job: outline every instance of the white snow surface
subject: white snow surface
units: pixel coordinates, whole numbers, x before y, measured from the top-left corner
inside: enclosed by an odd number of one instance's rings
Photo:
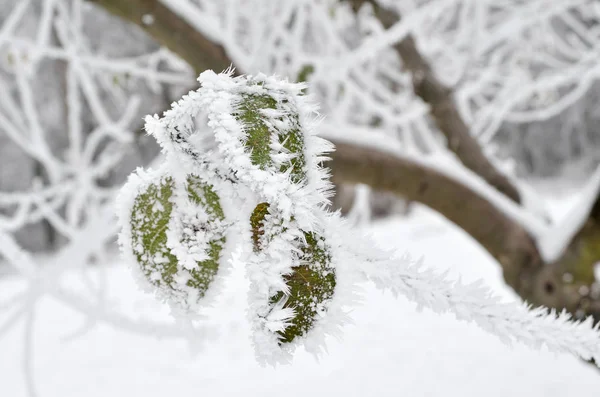
[[[395,298],[389,293],[382,293],[369,284],[363,286],[363,304],[356,307],[351,314],[354,324],[345,326],[343,339],[327,341],[328,352],[318,360],[301,349],[296,352],[290,365],[263,368],[256,362],[250,339],[250,327],[244,314],[248,287],[243,266],[234,263],[231,276],[210,321],[219,326],[206,327],[205,344],[192,346],[180,339],[158,338],[128,332],[103,323],[88,327],[88,319],[49,297],[38,303],[33,330],[31,352],[26,347],[23,321],[2,334],[2,327],[12,314],[12,310],[0,309],[0,396],[27,396],[27,384],[33,384],[38,396],[118,396],[141,395],[146,397],[195,393],[216,396],[305,396],[396,396],[400,394],[415,396],[569,396],[592,392],[600,388],[600,372],[570,355],[556,355],[517,344],[509,348],[497,338],[474,325],[458,321],[451,315],[439,315],[426,310],[418,312],[415,305],[402,296]],[[504,284],[497,264],[463,232],[429,210],[419,207],[410,218],[385,221],[369,227],[382,247],[408,250],[414,256],[424,255],[426,265],[468,282],[482,279],[508,301],[516,298]],[[107,286],[105,302],[110,308],[131,317],[173,323],[168,307],[138,289],[126,265],[116,263],[112,266],[84,269],[85,278],[95,286],[106,275]],[[15,277],[0,278],[0,305],[24,290],[25,282]],[[63,284],[80,292],[86,289],[80,273],[66,275]]]

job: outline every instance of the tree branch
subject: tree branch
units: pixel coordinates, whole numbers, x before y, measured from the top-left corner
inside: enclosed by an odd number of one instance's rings
[[[522,226],[511,220],[487,200],[459,182],[435,170],[399,157],[373,149],[335,141],[336,151],[330,155],[332,161],[326,165],[331,168],[334,182],[359,183],[367,184],[374,189],[393,193],[409,200],[419,202],[437,211],[454,223],[458,225],[476,240],[503,265],[506,281],[515,289],[520,289],[521,272],[531,264],[540,264],[541,260],[533,240]]]
[[[189,24],[157,0],[87,0],[91,3],[97,4],[111,13],[139,26],[158,42],[179,56],[194,68],[196,75],[208,69],[219,71],[226,69],[232,63],[221,46],[214,43],[208,39]]]
[[[407,70],[411,73],[414,93],[430,106],[430,113],[436,125],[445,136],[447,140],[449,149],[454,152],[461,162],[467,167],[479,175],[489,184],[516,202],[520,204],[520,196],[518,191],[508,178],[493,165],[485,155],[476,140],[470,135],[469,128],[460,114],[454,101],[452,90],[439,81],[428,63],[421,54],[417,48],[414,38],[410,34],[393,46]],[[387,30],[400,21],[400,16],[394,11],[380,7],[376,0],[349,0],[355,12],[366,3],[371,5],[375,15]]]

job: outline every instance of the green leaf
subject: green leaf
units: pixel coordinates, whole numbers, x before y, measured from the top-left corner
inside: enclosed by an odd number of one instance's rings
[[[251,162],[263,169],[268,168],[272,163],[270,155],[270,146],[271,133],[268,127],[264,121],[260,110],[265,109],[276,109],[277,105],[276,100],[267,95],[248,95],[246,94],[242,96],[242,100],[239,105],[238,112],[234,115],[238,121],[242,122],[246,130],[247,135],[245,144],[251,153]]]
[[[283,276],[289,290],[287,294],[281,291],[270,297],[269,302],[273,306],[284,299],[283,308],[292,308],[295,314],[285,329],[278,332],[281,344],[292,342],[297,337],[304,336],[313,326],[319,315],[326,310],[326,304],[333,296],[336,284],[335,270],[331,265],[331,257],[327,249],[325,239],[311,232],[304,232],[304,241],[294,241],[301,249],[302,254],[290,253],[290,255],[297,255],[296,262],[300,265],[292,267],[292,273]],[[250,216],[252,236],[255,251],[263,250],[264,226],[264,220],[269,211],[269,203],[259,203]]]
[[[143,273],[151,284],[157,287],[164,287],[173,291],[182,291],[186,286],[194,288],[198,293],[198,300],[204,296],[218,270],[221,252],[225,241],[225,237],[217,233],[215,238],[209,242],[207,252],[208,259],[198,262],[198,268],[189,270],[182,267],[167,245],[167,234],[174,207],[171,197],[176,186],[172,178],[163,176],[157,183],[150,184],[145,190],[136,197],[131,213],[132,243],[137,261]],[[213,227],[212,223],[224,219],[224,214],[217,195],[212,187],[202,182],[195,175],[188,178],[187,189],[188,197],[196,204],[203,207],[209,215],[209,223],[189,225],[194,231],[207,230]],[[176,275],[186,275],[185,286],[180,284],[176,280]]]
[[[294,317],[283,331],[279,331],[280,343],[290,343],[297,337],[305,336],[313,326],[319,315],[326,310],[326,304],[333,296],[336,284],[335,272],[331,265],[331,258],[326,248],[324,239],[313,234],[315,233],[304,233],[306,241],[302,248],[302,254],[299,258],[301,265],[292,268],[292,273],[284,276],[285,281],[289,288],[288,296],[281,291],[270,298],[271,303],[276,303],[285,298],[284,308],[293,308],[295,313]]]
[[[314,72],[315,70],[314,66],[310,64],[305,64],[301,69],[298,74],[297,78],[297,82],[306,82]]]
[[[288,99],[283,99],[279,102],[268,94],[243,94],[234,116],[237,120],[243,124],[246,130],[246,138],[245,145],[250,152],[251,162],[264,170],[272,166],[272,152],[270,145],[273,133],[277,134],[277,138],[284,148],[296,156],[287,164],[281,166],[279,172],[285,173],[291,168],[291,178],[294,183],[300,183],[306,179],[305,165],[306,167],[304,138],[297,109]],[[287,130],[272,131],[265,121],[265,116],[260,112],[264,109],[276,109],[284,111],[284,115],[278,118],[279,122],[287,119],[291,127]]]

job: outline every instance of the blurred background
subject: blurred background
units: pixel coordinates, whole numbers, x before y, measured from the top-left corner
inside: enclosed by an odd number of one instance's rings
[[[247,287],[242,264],[234,261],[231,282],[209,320],[197,329],[172,319],[166,306],[139,290],[117,249],[114,203],[117,192],[135,167],[153,167],[161,161],[159,145],[141,129],[143,116],[162,112],[197,84],[195,78],[204,68],[220,71],[232,64],[239,73],[266,73],[306,82],[323,115],[319,132],[324,138],[386,153],[446,175],[502,208],[512,207],[514,221],[530,233],[540,246],[561,240],[565,247],[583,234],[578,227],[596,228],[591,219],[600,184],[597,170],[600,146],[600,3],[593,0],[417,0],[346,1],[328,0],[0,0],[0,396],[108,396],[207,393],[214,395],[335,395],[496,396],[566,396],[600,389],[600,372],[571,356],[558,356],[517,345],[511,349],[473,325],[457,322],[452,316],[418,312],[408,300],[384,294],[365,283],[364,304],[353,312],[355,324],[346,328],[343,341],[330,340],[330,352],[318,361],[300,350],[290,367],[262,368],[255,363],[244,313]],[[468,281],[481,279],[508,300],[520,299],[503,278],[497,255],[466,227],[406,186],[384,192],[378,184],[335,175],[336,195],[331,210],[340,209],[356,228],[373,233],[380,245],[423,257],[427,265]],[[593,302],[594,271],[600,255],[592,248],[585,273],[593,287],[584,296]],[[432,186],[434,196],[461,201],[461,196]],[[504,181],[499,185],[485,175],[490,168]],[[500,187],[504,183],[518,191],[517,200]],[[576,306],[548,304],[582,311],[579,300]],[[468,161],[473,152],[485,160]]]

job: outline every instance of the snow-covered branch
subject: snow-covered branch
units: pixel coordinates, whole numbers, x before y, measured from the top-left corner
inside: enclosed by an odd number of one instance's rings
[[[600,359],[600,324],[595,325],[593,316],[577,324],[565,310],[558,317],[543,308],[534,310],[520,305],[502,303],[479,284],[454,283],[392,253],[377,250],[367,237],[349,230],[337,213],[325,211],[329,186],[322,160],[331,147],[315,135],[315,108],[302,93],[305,86],[262,75],[231,78],[231,72],[218,75],[209,70],[200,75],[201,88],[188,94],[161,117],[146,117],[146,130],[160,142],[166,157],[160,169],[153,172],[136,171],[122,190],[119,209],[121,232],[119,240],[122,250],[141,282],[170,304],[179,313],[196,314],[216,299],[227,274],[226,267],[234,250],[245,265],[250,283],[249,314],[257,356],[261,362],[286,362],[299,344],[318,355],[324,349],[325,335],[340,335],[341,326],[348,322],[347,306],[356,302],[359,281],[371,280],[379,287],[399,293],[438,312],[453,312],[459,319],[472,321],[508,342],[517,341],[559,352],[568,352],[596,362]],[[511,283],[519,282],[520,264],[514,262],[515,274],[504,275]],[[510,231],[509,238],[527,238]]]

